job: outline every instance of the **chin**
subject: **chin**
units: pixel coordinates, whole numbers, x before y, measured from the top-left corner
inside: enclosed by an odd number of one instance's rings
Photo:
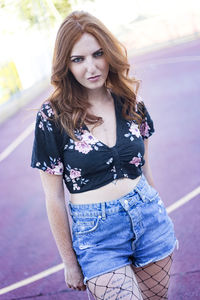
[[[98,88],[103,88],[105,85],[105,81],[100,82],[88,84],[87,86],[84,87],[91,90],[100,89]]]

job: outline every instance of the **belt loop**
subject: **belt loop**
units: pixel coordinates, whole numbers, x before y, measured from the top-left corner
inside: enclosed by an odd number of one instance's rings
[[[101,204],[101,208],[102,218],[104,221],[106,218],[105,204],[105,202],[102,202]]]
[[[143,191],[140,191],[136,186],[135,190],[139,195],[142,200],[145,201],[145,195],[141,192]]]

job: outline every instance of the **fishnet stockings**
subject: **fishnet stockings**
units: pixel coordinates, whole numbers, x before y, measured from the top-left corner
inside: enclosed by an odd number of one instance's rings
[[[146,266],[137,268],[133,266],[132,267],[134,271],[139,285],[142,293],[143,299],[157,300],[164,299],[168,299],[167,294],[169,285],[170,275],[170,271],[173,259],[172,256],[174,255],[172,254],[167,257],[159,261],[150,264]]]
[[[167,293],[169,285],[170,274],[170,270],[172,262],[172,254],[164,259],[147,265],[147,266],[137,268],[132,265],[125,266],[119,269],[103,275],[94,278],[88,281],[87,284],[88,289],[96,300],[118,300],[122,299],[127,300],[147,300],[145,299],[156,300],[167,299]]]
[[[88,281],[88,287],[95,299],[106,300],[126,299],[129,300],[143,300],[134,272],[129,265],[119,269],[103,275],[97,277]]]

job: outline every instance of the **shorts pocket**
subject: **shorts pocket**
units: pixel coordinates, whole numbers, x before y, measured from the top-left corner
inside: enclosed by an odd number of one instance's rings
[[[94,217],[90,218],[91,217],[85,218],[79,218],[73,221],[72,228],[74,234],[76,235],[80,235],[89,233],[94,231],[98,228],[99,222],[101,218],[101,216],[96,216],[98,217]]]

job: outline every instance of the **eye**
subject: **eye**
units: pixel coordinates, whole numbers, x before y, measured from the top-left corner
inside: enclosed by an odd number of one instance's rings
[[[94,57],[98,57],[103,56],[104,53],[103,50],[100,50],[94,53]]]
[[[82,57],[77,57],[73,59],[70,61],[77,63],[81,62],[83,59]]]

